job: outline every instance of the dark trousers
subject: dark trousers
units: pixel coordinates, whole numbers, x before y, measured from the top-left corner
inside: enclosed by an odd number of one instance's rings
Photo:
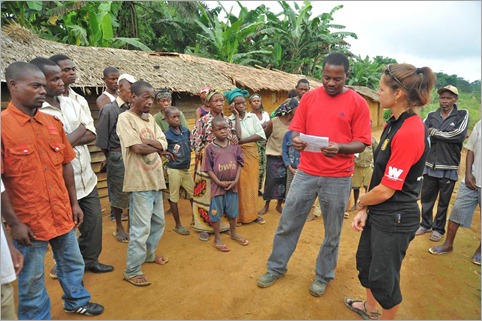
[[[445,229],[448,207],[455,185],[455,181],[445,178],[436,178],[424,174],[421,194],[422,216],[422,221],[421,226],[427,229],[431,228],[443,235],[445,233]],[[437,210],[435,218],[433,220],[433,208],[438,195],[439,196]]]
[[[98,262],[98,258],[102,249],[102,220],[101,205],[97,188],[95,186],[91,193],[78,201],[79,205],[83,212],[84,216],[83,223],[79,226],[80,236],[78,239],[80,250],[86,267],[92,266]]]

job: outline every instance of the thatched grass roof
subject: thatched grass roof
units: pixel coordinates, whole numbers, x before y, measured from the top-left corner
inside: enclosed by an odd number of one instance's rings
[[[36,57],[42,56],[47,58],[55,54],[64,54],[71,58],[76,64],[77,76],[76,87],[104,87],[104,83],[101,78],[104,68],[108,66],[116,67],[122,73],[132,74],[136,79],[142,79],[149,82],[156,88],[169,87],[175,92],[198,95],[201,88],[207,85],[223,90],[233,89],[234,85],[255,92],[263,91],[286,92],[294,88],[299,79],[307,77],[274,70],[244,66],[185,54],[141,51],[94,47],[84,47],[59,43],[42,39],[16,24],[2,28],[1,53],[1,81],[5,83],[4,70],[10,64],[17,61],[29,61]],[[377,102],[378,98],[376,92],[367,87],[349,86],[359,93]],[[311,88],[317,88],[323,84],[316,79],[309,78]]]
[[[75,62],[77,71],[77,80],[75,85],[79,87],[103,87],[102,74],[105,67],[110,66],[116,67],[122,73],[129,73],[137,79],[143,79],[151,84],[156,88],[169,87],[176,92],[182,92],[197,95],[200,89],[206,85],[224,90],[231,89],[236,85],[256,92],[263,90],[287,92],[292,89],[299,79],[304,78],[304,75],[295,75],[277,71],[238,65],[223,62],[179,53],[160,53],[94,47],[83,47],[59,43],[42,39],[23,28],[16,26],[2,29],[1,53],[2,65],[2,81],[5,81],[4,70],[11,63],[18,61],[29,61],[37,56],[48,57],[55,54],[64,54],[68,56]],[[311,79],[310,83],[313,88],[321,86],[321,82],[315,82]]]

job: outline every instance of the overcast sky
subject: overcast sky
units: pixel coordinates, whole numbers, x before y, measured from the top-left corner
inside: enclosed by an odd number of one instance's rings
[[[334,13],[332,24],[339,24],[347,27],[342,30],[357,33],[358,39],[348,38],[351,48],[351,52],[364,58],[368,55],[372,60],[376,55],[395,59],[400,63],[410,63],[418,67],[428,66],[435,72],[443,72],[449,75],[455,74],[470,82],[481,79],[481,1],[312,1],[313,10],[312,17],[325,12],[330,12],[337,4],[344,7]],[[281,12],[281,8],[276,1],[240,1],[247,9],[254,9],[262,3],[269,7],[275,14]],[[233,6],[233,12],[237,14],[238,6],[235,1],[220,1],[228,11]],[[205,1],[211,7],[216,6],[217,1]],[[287,1],[294,9],[293,1]],[[296,1],[301,7],[303,2]]]

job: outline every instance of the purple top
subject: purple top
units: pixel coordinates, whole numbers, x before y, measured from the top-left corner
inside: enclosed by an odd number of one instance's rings
[[[225,147],[220,146],[213,142],[207,145],[205,149],[204,158],[202,169],[205,172],[213,171],[216,177],[221,181],[235,181],[238,166],[244,166],[244,162],[241,149],[239,145],[229,144]],[[218,185],[213,181],[211,179],[211,197],[226,194],[226,190]],[[237,193],[237,185],[230,191],[236,193]]]

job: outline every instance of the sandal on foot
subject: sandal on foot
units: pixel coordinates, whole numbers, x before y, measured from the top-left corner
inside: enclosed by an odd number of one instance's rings
[[[127,234],[122,233],[118,233],[114,231],[113,234],[117,241],[123,243],[127,243],[129,242],[129,238]]]
[[[169,262],[169,258],[165,256],[155,255],[154,260],[152,261],[144,261],[147,263],[155,263],[160,265],[164,265],[168,263]]]
[[[421,226],[417,229],[417,230],[415,234],[417,236],[432,232],[432,229],[430,228],[428,229]]]
[[[260,216],[259,215],[255,221],[260,224],[265,224],[266,222],[264,218]]]
[[[351,310],[357,313],[363,317],[363,319],[368,320],[378,320],[380,315],[378,311],[369,311],[367,310],[365,305],[366,301],[361,300],[347,297],[344,300],[345,305]],[[361,309],[353,307],[353,304],[357,302],[362,302],[363,304],[363,309]]]
[[[213,243],[212,246],[218,250],[222,252],[229,252],[230,250],[231,249],[224,244],[219,244]]]
[[[439,242],[442,238],[442,234],[438,233],[440,232],[435,231],[434,230],[429,238],[429,240],[436,242]]]
[[[472,258],[472,263],[473,263],[480,266],[481,264],[481,255],[479,254],[475,254]]]
[[[350,214],[348,213],[350,212],[345,212],[344,215],[344,219],[348,219]]]
[[[142,275],[137,275],[132,277],[128,277],[124,276],[123,279],[124,280],[136,286],[147,286],[151,284],[151,283],[144,274],[140,274]]]
[[[190,233],[185,227],[181,227],[179,228],[175,228],[172,230],[181,235],[190,235]]]
[[[429,248],[428,252],[429,251],[432,254],[437,255],[441,255],[446,254],[452,252],[452,250],[441,250],[443,249],[439,246],[434,246],[436,247]]]
[[[241,245],[243,246],[247,246],[249,243],[249,241],[243,237],[241,236],[239,236],[235,237],[231,236],[231,239],[235,240],[237,242]]]
[[[199,235],[199,237],[198,237],[200,241],[207,242],[209,239],[209,234],[206,232],[200,232]]]

